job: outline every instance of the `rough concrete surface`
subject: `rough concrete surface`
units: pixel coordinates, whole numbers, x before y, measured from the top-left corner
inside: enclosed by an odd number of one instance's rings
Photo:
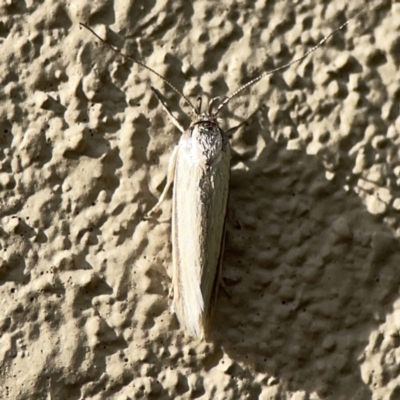
[[[388,0],[356,19],[300,64],[264,79],[230,103],[221,115],[225,127],[234,126],[262,106],[233,136],[231,189],[223,275],[227,290],[220,291],[209,343],[188,338],[169,309],[169,290],[171,279],[170,198],[164,203],[159,220],[142,220],[145,213],[154,205],[164,186],[168,159],[180,136],[149,87],[153,84],[185,127],[190,122],[187,104],[154,75],[118,55],[78,25],[83,21],[115,46],[133,55],[166,77],[191,100],[226,95],[260,73],[297,58],[369,2],[365,1],[313,0],[295,1],[75,0],[1,0],[0,7],[0,399],[70,400],[131,399],[400,400],[400,111],[400,3]]]

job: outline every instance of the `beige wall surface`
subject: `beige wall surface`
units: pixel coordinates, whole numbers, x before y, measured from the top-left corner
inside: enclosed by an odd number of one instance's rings
[[[301,63],[266,78],[242,93],[220,114],[225,128],[236,125],[262,106],[231,138],[233,149],[229,213],[223,270],[226,291],[220,290],[209,341],[188,338],[169,309],[171,277],[170,198],[164,203],[159,220],[143,220],[163,189],[169,156],[180,136],[149,87],[155,86],[183,125],[191,123],[187,104],[157,77],[113,52],[78,24],[83,21],[113,45],[136,57],[164,76],[193,101],[227,95],[257,75],[299,57],[369,2],[363,0],[245,1],[125,0],[0,0],[0,399],[25,400],[131,399],[390,400],[400,399],[400,70],[400,2],[388,0],[361,15]]]

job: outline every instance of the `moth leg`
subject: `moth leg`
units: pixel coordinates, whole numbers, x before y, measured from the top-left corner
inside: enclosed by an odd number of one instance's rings
[[[145,219],[150,218],[153,214],[158,212],[161,204],[164,200],[173,181],[175,170],[177,158],[178,150],[178,146],[175,146],[169,160],[167,176],[167,181],[162,193],[158,201],[154,207],[146,214]]]
[[[228,209],[225,215],[225,217],[223,231],[223,235],[220,252],[221,256],[218,267],[217,285],[222,288],[226,295],[230,298],[232,298],[230,291],[227,287],[225,280],[223,276],[223,270],[222,265],[225,251],[226,233],[226,224],[230,214]]]
[[[181,132],[182,133],[184,132],[184,128],[182,126],[176,118],[169,109],[155,88],[151,86],[151,89],[156,96],[159,101],[164,109],[170,117],[173,123]]]
[[[227,219],[229,223],[229,225],[234,226],[232,227],[236,230],[241,230],[242,228],[242,224],[241,224],[239,219],[234,210],[229,209],[227,212]]]
[[[175,314],[174,301],[173,302],[174,296],[174,291],[172,286],[169,290],[168,295],[168,299],[169,297],[170,303],[169,310],[171,314]]]
[[[243,121],[237,125],[233,127],[228,129],[226,132],[227,136],[229,137],[238,129],[244,125],[246,125],[251,118],[264,106],[262,105],[261,105],[249,116]]]
[[[228,288],[226,284],[225,279],[223,276],[220,281],[220,286],[221,288],[229,299],[232,299],[232,295],[230,290]]]

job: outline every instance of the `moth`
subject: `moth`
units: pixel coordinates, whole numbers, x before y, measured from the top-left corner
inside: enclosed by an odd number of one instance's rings
[[[83,23],[79,24],[87,29],[101,41],[123,57],[131,60],[160,78],[186,101],[193,113],[191,125],[185,130],[171,112],[153,87],[153,91],[177,128],[181,131],[182,135],[178,144],[174,149],[168,166],[167,182],[158,202],[147,215],[150,216],[157,212],[173,181],[172,220],[172,256],[173,262],[172,285],[172,309],[176,314],[181,325],[189,335],[200,339],[207,335],[222,276],[221,276],[229,188],[231,151],[228,135],[219,125],[218,116],[220,112],[231,100],[244,90],[266,76],[285,69],[294,64],[300,62],[322,45],[333,35],[342,29],[366,10],[362,10],[333,31],[300,57],[284,65],[262,73],[239,88],[214,106],[219,97],[211,99],[207,109],[203,110],[201,97],[198,98],[196,108],[187,97],[170,82],[154,70],[135,58],[122,53],[99,36],[89,27]]]

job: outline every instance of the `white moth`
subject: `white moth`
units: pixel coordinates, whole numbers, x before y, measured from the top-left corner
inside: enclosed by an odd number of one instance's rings
[[[173,271],[172,281],[173,309],[180,323],[187,333],[195,337],[203,337],[207,334],[208,328],[221,279],[221,270],[223,253],[226,215],[229,188],[230,166],[230,146],[227,133],[222,130],[217,119],[218,114],[227,103],[245,89],[269,74],[285,69],[291,65],[300,62],[324,43],[333,35],[366,10],[362,10],[324,38],[316,45],[300,57],[282,66],[263,73],[238,89],[228,96],[213,110],[213,104],[218,98],[211,99],[208,110],[202,111],[200,97],[196,107],[171,83],[151,68],[132,57],[124,54],[109,44],[85,24],[80,24],[90,31],[101,41],[124,57],[130,59],[159,77],[188,103],[194,115],[190,127],[185,131],[152,87],[154,92],[182,134],[179,144],[175,147],[170,160],[166,186],[158,202],[148,215],[155,213],[164,199],[171,184],[174,180],[172,225]]]
[[[230,146],[227,134],[219,126],[211,103],[207,112],[201,112],[201,101],[199,101],[196,115],[189,128],[185,131],[181,128],[182,134],[179,144],[175,147],[170,161],[167,184],[159,201],[149,214],[157,211],[174,178],[172,217],[173,278],[172,282],[173,300],[172,308],[175,312],[181,324],[190,335],[197,337],[203,336],[216,299],[220,280],[224,243],[225,222],[229,188],[230,166]]]

